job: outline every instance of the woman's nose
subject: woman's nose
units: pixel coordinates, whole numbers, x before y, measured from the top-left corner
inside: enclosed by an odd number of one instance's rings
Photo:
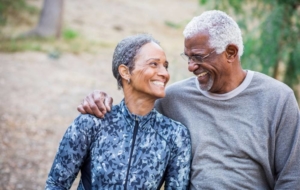
[[[163,76],[167,78],[169,78],[169,73],[166,67],[164,66],[160,66],[158,69],[158,74]]]

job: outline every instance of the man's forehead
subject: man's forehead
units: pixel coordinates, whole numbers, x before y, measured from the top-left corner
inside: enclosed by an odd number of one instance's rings
[[[184,50],[193,53],[199,53],[203,52],[204,53],[210,48],[209,43],[209,36],[207,34],[203,33],[201,34],[197,34],[190,38],[186,38],[184,42]]]

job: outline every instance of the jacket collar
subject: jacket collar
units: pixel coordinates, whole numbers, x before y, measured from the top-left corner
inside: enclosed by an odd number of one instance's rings
[[[135,124],[136,119],[137,120],[140,128],[145,128],[147,126],[151,126],[155,121],[156,113],[158,113],[154,110],[156,109],[152,109],[148,114],[144,116],[136,115],[132,113],[128,110],[128,108],[125,103],[124,98],[120,103],[120,108],[123,115],[127,122],[132,126],[136,125]]]

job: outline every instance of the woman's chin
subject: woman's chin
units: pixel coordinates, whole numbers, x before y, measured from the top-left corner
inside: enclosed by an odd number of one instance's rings
[[[156,99],[163,98],[165,97],[165,92],[157,94],[156,95],[155,97]]]

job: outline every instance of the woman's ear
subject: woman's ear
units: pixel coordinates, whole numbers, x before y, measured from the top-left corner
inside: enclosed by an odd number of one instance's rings
[[[229,62],[233,62],[233,61],[238,55],[238,48],[237,46],[233,44],[229,44],[226,48],[225,53],[226,53],[226,57],[228,61]]]
[[[118,67],[118,71],[122,78],[127,81],[130,80],[130,74],[129,69],[126,65],[122,64]]]

